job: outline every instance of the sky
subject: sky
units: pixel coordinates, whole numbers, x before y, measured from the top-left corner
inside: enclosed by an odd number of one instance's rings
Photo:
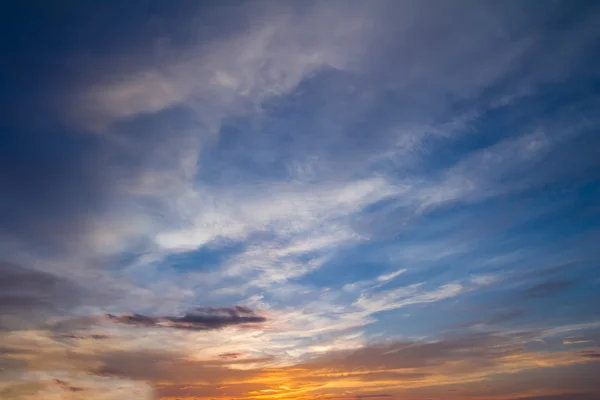
[[[1,3],[2,55],[0,137],[0,398],[8,400],[314,400],[592,400],[600,398],[600,97],[600,3],[592,1],[393,0],[217,1],[27,1]]]

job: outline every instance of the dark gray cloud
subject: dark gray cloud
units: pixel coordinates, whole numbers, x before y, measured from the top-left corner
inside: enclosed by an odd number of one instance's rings
[[[74,283],[67,279],[48,273],[27,268],[12,263],[0,262],[0,321],[5,320],[10,316],[12,321],[17,320],[21,321],[26,320],[33,315],[64,311],[72,308],[81,303],[81,289]]]
[[[83,388],[70,385],[69,383],[63,380],[54,378],[56,379],[53,379],[53,383],[57,384],[62,389],[66,391],[73,392],[79,392],[84,390]]]
[[[526,311],[524,309],[504,310],[493,310],[487,309],[487,315],[484,317],[475,321],[471,321],[464,323],[458,325],[459,328],[467,328],[482,324],[488,326],[495,326],[510,322],[518,319],[526,315]]]
[[[76,340],[80,340],[89,339],[98,340],[102,340],[110,338],[110,336],[98,334],[85,335],[69,334],[64,334],[59,336],[62,338]]]
[[[550,280],[552,281],[543,282],[535,285],[523,290],[522,293],[525,297],[533,298],[540,297],[551,296],[569,289],[574,286],[574,282],[569,280]]]
[[[594,351],[586,351],[582,352],[583,357],[584,357],[592,359],[600,359],[600,352]]]
[[[80,316],[76,317],[72,317],[62,318],[58,320],[46,321],[42,327],[46,330],[52,332],[58,338],[68,339],[83,338],[88,338],[93,336],[97,336],[93,339],[101,339],[102,335],[90,335],[88,330],[99,322],[99,318],[96,316]]]
[[[235,325],[257,324],[265,322],[267,318],[258,314],[253,310],[249,308],[241,306],[236,306],[232,307],[198,307],[180,317],[174,316],[164,316],[156,317],[137,314],[126,314],[118,315],[107,314],[108,318],[113,322],[140,327],[164,327],[189,330],[213,330]]]
[[[548,326],[554,324],[571,324],[583,315],[589,321],[594,314],[575,296],[569,296],[570,293],[589,291],[591,296],[595,293],[587,277],[594,275],[595,262],[584,259],[582,260],[537,266],[533,264],[516,269],[512,266],[503,268],[491,273],[498,272],[498,280],[486,288],[485,296],[475,293],[464,300],[465,309],[460,311],[464,314],[465,321],[454,326],[460,329],[482,325],[494,329],[498,327],[522,329],[529,329],[536,326]],[[565,314],[555,313],[559,308],[570,309]]]
[[[220,358],[228,360],[232,359],[236,359],[244,355],[242,354],[244,353],[234,352],[229,352],[227,353],[223,353],[219,355]]]

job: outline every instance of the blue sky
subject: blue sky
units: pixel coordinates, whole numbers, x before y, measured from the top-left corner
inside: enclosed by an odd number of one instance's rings
[[[3,5],[2,41],[7,54],[2,83],[2,135],[0,139],[0,394],[7,399],[290,399],[386,397],[398,399],[591,399],[600,394],[597,381],[600,333],[598,248],[600,238],[599,79],[600,7],[589,1],[312,1],[140,2],[30,2]]]

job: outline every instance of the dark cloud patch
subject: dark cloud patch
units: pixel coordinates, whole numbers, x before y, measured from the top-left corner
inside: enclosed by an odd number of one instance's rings
[[[97,340],[102,340],[110,338],[109,336],[99,334],[85,335],[69,334],[60,335],[61,338],[76,340],[84,340],[88,339]]]
[[[526,289],[521,292],[524,297],[531,298],[544,297],[554,295],[567,290],[574,286],[574,282],[569,280],[550,280],[552,281],[543,282],[530,287]]]
[[[593,359],[600,359],[600,352],[594,351],[585,351],[583,352],[582,353],[583,357]]]
[[[53,379],[53,383],[57,384],[62,389],[66,391],[73,392],[80,392],[84,390],[83,388],[70,385],[69,383],[63,380],[57,379]]]
[[[229,326],[240,325],[259,324],[267,321],[266,317],[258,314],[253,310],[249,308],[241,306],[235,306],[233,307],[198,307],[180,317],[174,316],[167,316],[155,317],[138,314],[106,315],[110,320],[117,323],[141,327],[163,327],[188,330],[197,330],[199,331],[220,329]]]
[[[514,320],[523,316],[526,314],[524,310],[511,310],[494,315],[489,318],[485,321],[488,325],[495,325],[503,323],[509,321]]]
[[[492,326],[496,326],[516,320],[526,315],[526,311],[523,309],[516,309],[514,310],[504,310],[492,313],[489,313],[490,315],[480,319],[476,321],[471,321],[464,323],[458,325],[459,328],[469,328],[478,325]]]
[[[15,354],[19,354],[23,351],[15,349],[4,347],[0,347],[0,356],[10,355]]]
[[[96,316],[80,316],[78,317],[69,317],[58,320],[50,321],[46,322],[42,327],[44,329],[53,332],[57,337],[61,337],[68,339],[69,334],[73,338],[71,339],[89,337],[87,331],[103,319]]]
[[[48,273],[27,268],[12,263],[0,262],[0,324],[8,318],[12,321],[21,321],[29,319],[32,315],[63,311],[80,304],[81,290],[76,284],[66,279]]]
[[[505,280],[509,283],[517,283],[526,282],[534,280],[538,281],[540,280],[553,279],[557,276],[574,270],[581,267],[580,263],[576,261],[569,261],[566,262],[548,266],[543,266],[535,268],[528,268],[524,271],[520,270],[515,271]]]
[[[219,355],[220,358],[228,360],[235,359],[239,358],[239,357],[243,356],[243,354],[238,352],[229,352],[227,353],[223,353]]]
[[[521,329],[526,327],[573,324],[581,317],[591,321],[597,312],[586,304],[591,303],[582,300],[586,291],[592,299],[596,294],[591,277],[595,275],[594,269],[596,264],[590,260],[583,259],[553,264],[539,265],[525,265],[517,269],[504,270],[504,267],[491,271],[491,274],[497,273],[498,280],[479,292],[474,292],[465,298],[464,321],[453,326],[457,328],[468,328],[480,325],[487,326],[494,330],[498,327]]]
[[[527,265],[521,266],[520,268],[506,271],[504,265],[493,272],[497,272],[503,277],[498,285],[507,289],[515,289],[525,293],[531,287],[533,296],[537,292],[542,293],[548,290],[557,290],[566,289],[571,284],[579,283],[579,281],[573,277],[574,271],[579,275],[583,275],[590,268],[588,264],[579,260],[573,260],[557,264]]]

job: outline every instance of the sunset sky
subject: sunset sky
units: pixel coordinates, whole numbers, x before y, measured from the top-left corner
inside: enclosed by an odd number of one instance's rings
[[[0,139],[0,400],[517,400],[600,400],[600,1],[504,0],[289,0],[243,1],[139,0],[5,0],[0,7],[2,52]]]

